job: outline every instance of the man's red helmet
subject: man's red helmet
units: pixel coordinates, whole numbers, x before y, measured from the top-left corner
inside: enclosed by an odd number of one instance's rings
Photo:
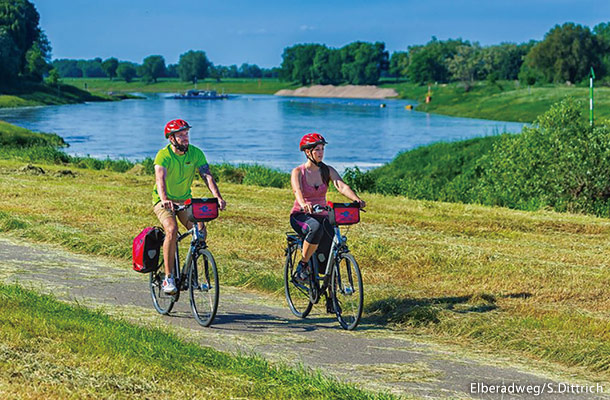
[[[167,123],[164,130],[165,134],[166,139],[167,138],[171,135],[184,130],[191,128],[191,127],[185,120],[181,119],[176,119]]]
[[[301,138],[300,145],[300,151],[303,151],[307,149],[313,148],[319,144],[327,144],[323,136],[317,133],[309,133],[305,135]]]

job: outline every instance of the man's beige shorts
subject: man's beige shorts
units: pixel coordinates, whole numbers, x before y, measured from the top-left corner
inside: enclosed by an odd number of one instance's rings
[[[153,210],[159,220],[162,224],[168,218],[174,218],[177,216],[182,223],[186,226],[188,220],[186,210],[183,210],[176,213],[172,211],[166,209],[162,207],[162,202],[157,202],[154,206]],[[182,205],[182,202],[176,202],[174,203]]]

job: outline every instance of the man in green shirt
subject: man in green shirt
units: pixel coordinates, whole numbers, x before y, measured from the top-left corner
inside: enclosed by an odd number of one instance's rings
[[[187,229],[191,229],[193,225],[187,218],[185,210],[174,214],[174,204],[182,205],[187,199],[191,198],[191,187],[196,171],[201,176],[214,196],[218,199],[220,209],[224,210],[226,205],[210,172],[209,165],[203,152],[198,148],[189,144],[189,131],[191,127],[187,122],[178,118],[167,123],[165,127],[165,137],[171,142],[158,152],[154,160],[155,176],[155,184],[152,195],[154,210],[165,231],[165,238],[163,246],[164,265],[166,277],[163,282],[163,291],[168,294],[173,294],[177,291],[172,273],[175,260],[173,256],[176,250],[176,241],[178,229],[176,216]],[[203,223],[199,223],[201,229],[205,229]]]

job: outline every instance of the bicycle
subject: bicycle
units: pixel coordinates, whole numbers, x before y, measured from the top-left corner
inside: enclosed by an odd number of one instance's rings
[[[314,205],[314,213],[329,211],[329,221],[335,230],[329,254],[323,274],[319,272],[317,256],[312,256],[309,262],[310,272],[308,282],[302,283],[295,278],[296,272],[297,259],[302,248],[302,238],[294,232],[286,232],[287,245],[285,252],[284,280],[285,294],[289,307],[294,315],[300,318],[306,318],[313,306],[319,302],[321,296],[329,287],[335,314],[340,324],[345,330],[352,330],[356,328],[362,315],[364,297],[362,279],[359,267],[347,245],[347,237],[341,234],[339,225],[349,225],[359,222],[360,203],[329,203],[329,206]]]
[[[214,319],[217,311],[219,299],[219,283],[216,263],[212,254],[208,248],[205,239],[205,232],[199,229],[198,222],[210,221],[218,216],[218,202],[216,198],[188,199],[183,206],[174,206],[175,213],[185,209],[190,220],[195,226],[183,234],[178,233],[174,263],[173,273],[177,290],[175,294],[166,294],[162,288],[162,283],[165,278],[165,273],[163,257],[161,254],[158,270],[151,272],[149,281],[153,305],[157,312],[163,315],[169,315],[174,305],[179,299],[181,290],[189,290],[190,303],[192,314],[197,322],[204,327],[208,327]],[[178,244],[188,236],[191,236],[191,242],[184,264],[180,270]]]

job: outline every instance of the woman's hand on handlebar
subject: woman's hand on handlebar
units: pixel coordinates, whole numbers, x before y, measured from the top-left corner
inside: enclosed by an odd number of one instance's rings
[[[311,203],[306,203],[305,204],[301,206],[301,208],[306,214],[310,214],[314,213],[314,209]]]
[[[364,209],[366,206],[366,202],[364,200],[360,199],[356,200],[357,203],[359,203],[360,209]]]

